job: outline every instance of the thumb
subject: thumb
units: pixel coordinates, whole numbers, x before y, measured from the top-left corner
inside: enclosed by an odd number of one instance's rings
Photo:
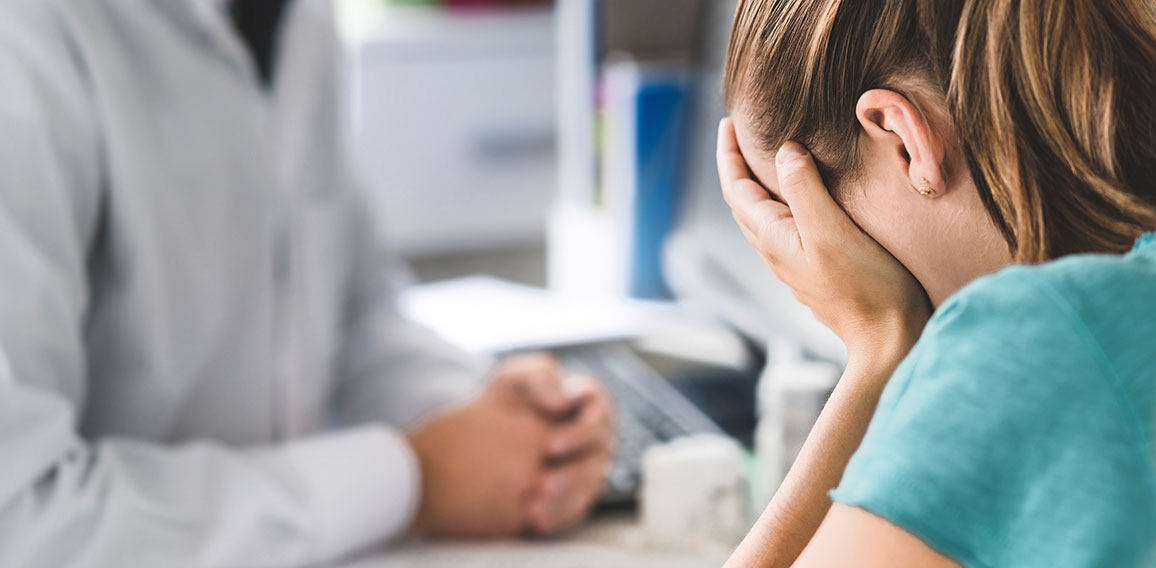
[[[780,148],[776,160],[779,191],[790,210],[795,222],[805,251],[809,243],[844,229],[849,220],[845,211],[834,201],[823,181],[814,159],[805,147],[790,140]]]

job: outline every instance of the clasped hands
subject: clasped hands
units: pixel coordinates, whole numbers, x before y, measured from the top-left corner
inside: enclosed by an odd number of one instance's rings
[[[543,354],[511,358],[498,366],[483,391],[474,399],[429,419],[406,435],[421,464],[423,491],[414,528],[416,532],[446,536],[491,537],[556,534],[576,524],[588,513],[601,491],[606,467],[613,455],[615,434],[611,397],[596,378],[564,371],[553,358]]]

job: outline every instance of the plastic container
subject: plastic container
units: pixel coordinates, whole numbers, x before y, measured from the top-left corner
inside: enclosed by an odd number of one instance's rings
[[[842,368],[834,363],[807,359],[799,346],[783,341],[775,341],[768,348],[768,363],[759,381],[757,392],[757,410],[759,418],[755,436],[755,461],[751,481],[751,512],[757,515],[766,507],[794,462],[841,375]]]

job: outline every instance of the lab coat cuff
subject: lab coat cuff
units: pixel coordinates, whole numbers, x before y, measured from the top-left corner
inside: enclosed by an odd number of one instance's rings
[[[319,530],[318,560],[329,560],[382,543],[405,532],[413,522],[419,502],[421,479],[417,458],[405,438],[397,432],[381,426],[368,426],[326,435],[289,446],[288,458],[298,471],[312,503]]]

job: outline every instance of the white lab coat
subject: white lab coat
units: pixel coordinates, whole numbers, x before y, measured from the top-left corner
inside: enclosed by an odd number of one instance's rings
[[[485,368],[399,317],[374,225],[357,201],[341,113],[340,54],[326,0],[292,2],[283,30],[277,79],[271,92],[262,91],[247,53],[233,32],[220,0],[0,0],[0,566],[278,566],[323,563],[398,535],[411,521],[421,488],[416,459],[397,429],[473,389]]]

